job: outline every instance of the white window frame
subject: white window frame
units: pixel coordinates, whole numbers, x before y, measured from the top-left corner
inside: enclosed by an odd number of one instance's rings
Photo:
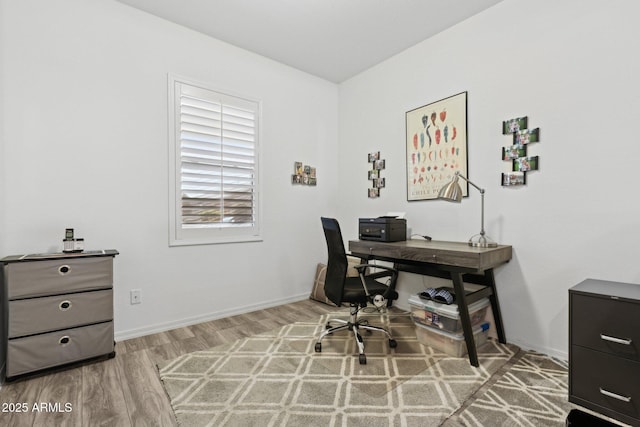
[[[261,144],[261,101],[215,89],[209,85],[174,75],[168,73],[168,119],[169,161],[169,246],[212,244],[261,241],[261,200],[259,164]],[[214,224],[202,225],[183,225],[182,196],[182,179],[181,94],[185,87],[191,91],[202,93],[216,98],[221,104],[243,108],[255,109],[255,136],[253,190],[253,222],[248,224],[231,224],[222,222]]]

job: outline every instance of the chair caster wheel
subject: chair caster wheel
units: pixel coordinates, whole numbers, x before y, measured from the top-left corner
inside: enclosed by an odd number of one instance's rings
[[[363,365],[367,363],[366,360],[366,355],[364,354],[359,354],[359,364]]]
[[[396,348],[397,346],[397,341],[394,339],[389,339],[389,344],[390,348]]]
[[[315,344],[315,352],[321,352],[322,350],[322,346],[320,342],[319,342]]]

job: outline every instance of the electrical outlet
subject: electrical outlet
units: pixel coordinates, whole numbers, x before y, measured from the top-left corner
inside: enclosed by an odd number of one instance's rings
[[[141,303],[141,290],[139,289],[134,289],[130,291],[130,304],[132,305]]]

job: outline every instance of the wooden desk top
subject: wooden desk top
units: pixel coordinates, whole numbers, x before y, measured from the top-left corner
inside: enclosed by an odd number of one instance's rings
[[[417,240],[411,240],[395,242],[384,242],[364,240],[350,240],[349,249],[353,256],[371,257],[399,263],[424,264],[424,263],[455,267],[479,271],[487,270],[509,261],[512,256],[512,247],[508,245],[499,245],[494,248],[482,248],[469,246],[467,242],[457,242]]]

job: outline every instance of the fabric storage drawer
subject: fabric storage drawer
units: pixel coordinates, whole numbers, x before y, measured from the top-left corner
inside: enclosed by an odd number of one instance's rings
[[[418,295],[413,295],[408,299],[411,309],[411,315],[414,321],[420,324],[439,328],[445,331],[455,334],[461,333],[463,329],[459,314],[458,306],[454,304],[448,305],[435,302],[431,300],[422,300]],[[490,305],[488,298],[484,298],[468,306],[469,314],[472,326],[478,325],[484,322],[487,311]]]
[[[571,385],[571,401],[578,403],[582,400],[598,406],[599,412],[624,422],[634,424],[633,420],[626,420],[615,415],[620,414],[631,417],[637,422],[640,417],[640,372],[640,363],[597,351],[573,345],[572,347],[570,379]]]
[[[640,315],[640,311],[637,304],[617,299],[611,299],[577,294],[573,294],[571,303],[580,309],[571,315],[575,316],[571,324],[572,344],[578,345],[640,361]]]
[[[10,321],[8,333],[10,338],[25,336],[50,331],[113,320],[113,295],[111,289],[101,290],[29,299],[15,300],[9,302]]]
[[[461,357],[467,354],[468,352],[464,336],[464,334],[451,334],[435,328],[426,326],[416,323],[416,335],[420,343],[438,350],[455,357]],[[474,329],[474,337],[477,349],[487,341],[489,327],[489,323],[485,323]]]
[[[113,332],[113,322],[106,322],[98,324],[10,340],[8,341],[6,368],[6,376],[11,377],[25,373],[111,353],[114,351]]]
[[[5,265],[4,272],[7,288],[8,298],[12,299],[72,292],[112,287],[113,279],[113,257],[96,257],[90,258],[62,259],[39,261],[27,261],[15,262]]]

